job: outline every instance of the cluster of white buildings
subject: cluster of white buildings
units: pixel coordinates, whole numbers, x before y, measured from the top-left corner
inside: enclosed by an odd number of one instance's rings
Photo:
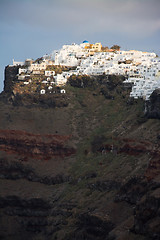
[[[125,82],[129,82],[132,83],[132,90],[130,94],[130,97],[134,97],[135,99],[139,98],[143,98],[145,100],[149,100],[149,98],[152,93],[155,89],[160,88],[160,59],[158,56],[157,58],[153,58],[149,60],[151,61],[146,61],[145,63],[138,65],[134,74],[130,73],[128,79],[125,80]]]
[[[33,60],[27,59],[25,63],[13,62],[13,65],[21,65],[19,69],[18,80],[25,80],[23,84],[29,84],[29,81],[25,81],[26,77],[29,79],[30,74],[43,74],[45,77],[42,83],[49,84],[48,88],[52,88],[52,84],[59,86],[65,85],[69,77],[74,74],[77,75],[98,75],[107,74],[125,75],[126,77],[125,83],[126,82],[132,83],[132,90],[130,94],[131,97],[138,98],[140,97],[146,100],[148,100],[151,94],[155,89],[160,87],[160,58],[156,57],[155,53],[144,52],[135,50],[123,51],[120,50],[114,51],[111,49],[105,50],[107,51],[102,51],[102,47],[101,43],[90,44],[88,41],[85,41],[81,44],[64,45],[60,50],[53,52],[51,56],[44,56],[40,62],[33,62]],[[76,70],[64,71],[60,74],[55,74],[55,72],[46,70],[48,65],[57,65],[73,67]],[[44,91],[41,92],[45,93]]]

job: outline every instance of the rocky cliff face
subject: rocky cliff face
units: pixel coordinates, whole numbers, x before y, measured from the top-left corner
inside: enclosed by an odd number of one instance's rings
[[[36,159],[50,159],[55,156],[62,157],[69,156],[73,154],[75,154],[76,150],[72,147],[68,147],[65,143],[70,137],[71,136],[50,135],[45,135],[33,134],[22,131],[8,130],[0,130],[0,150],[3,151],[7,152],[9,154],[15,154],[19,155],[23,157],[27,160],[28,157]]]
[[[150,118],[156,118],[160,119],[160,89],[156,89],[151,95],[150,97],[150,101],[147,101],[146,104],[146,115]]]
[[[122,79],[111,77],[110,82],[103,76],[95,80],[93,86],[84,81],[85,87],[81,86],[81,79],[75,80],[71,78],[71,84],[66,85],[66,94],[67,104],[56,106],[41,104],[27,104],[27,100],[21,96],[21,101],[13,104],[9,101],[5,103],[0,101],[0,214],[0,238],[7,240],[13,239],[18,240],[38,239],[49,240],[57,239],[64,240],[74,239],[85,240],[145,240],[160,239],[159,195],[160,191],[160,137],[160,128],[159,119],[149,119],[143,116],[144,104],[143,100],[129,101],[129,90],[122,85]]]
[[[5,76],[4,85],[4,89],[5,93],[11,93],[13,91],[13,87],[16,80],[17,80],[17,76],[19,67],[17,66],[6,66],[5,69]]]

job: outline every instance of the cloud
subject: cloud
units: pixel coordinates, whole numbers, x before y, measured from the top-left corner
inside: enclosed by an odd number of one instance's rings
[[[13,1],[9,0],[4,1],[2,0],[0,8],[0,16],[1,22],[11,24],[15,22],[20,22],[33,28],[39,28],[45,31],[67,31],[78,36],[78,35],[93,34],[104,33],[117,31],[135,38],[141,38],[150,36],[160,30],[160,13],[159,15],[160,4],[160,0],[84,0],[44,0],[46,1],[38,0],[29,0],[23,1],[17,0]]]

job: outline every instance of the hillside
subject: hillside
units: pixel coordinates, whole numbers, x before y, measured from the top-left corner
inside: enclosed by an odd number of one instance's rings
[[[5,240],[16,239],[51,240],[55,239],[62,240],[131,240],[160,239],[160,218],[159,214],[160,198],[160,128],[159,119],[150,119],[144,114],[145,104],[142,99],[134,100],[129,97],[130,89],[122,84],[123,77],[109,76],[101,76],[88,79],[84,76],[79,78],[71,77],[65,88],[66,94],[55,94],[49,104],[47,94],[40,101],[26,95],[16,95],[10,89],[1,94],[0,109],[1,113],[0,120],[0,180],[1,184],[0,193],[0,238]]]

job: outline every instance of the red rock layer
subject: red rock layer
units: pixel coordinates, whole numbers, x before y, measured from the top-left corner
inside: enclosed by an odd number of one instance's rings
[[[24,157],[28,157],[42,159],[49,159],[54,156],[59,157],[64,157],[69,156],[75,153],[75,149],[71,147],[67,146],[67,142],[71,137],[72,136],[51,135],[46,135],[34,134],[23,131],[15,130],[0,130],[0,150],[7,152],[9,154],[16,154],[21,155]]]

